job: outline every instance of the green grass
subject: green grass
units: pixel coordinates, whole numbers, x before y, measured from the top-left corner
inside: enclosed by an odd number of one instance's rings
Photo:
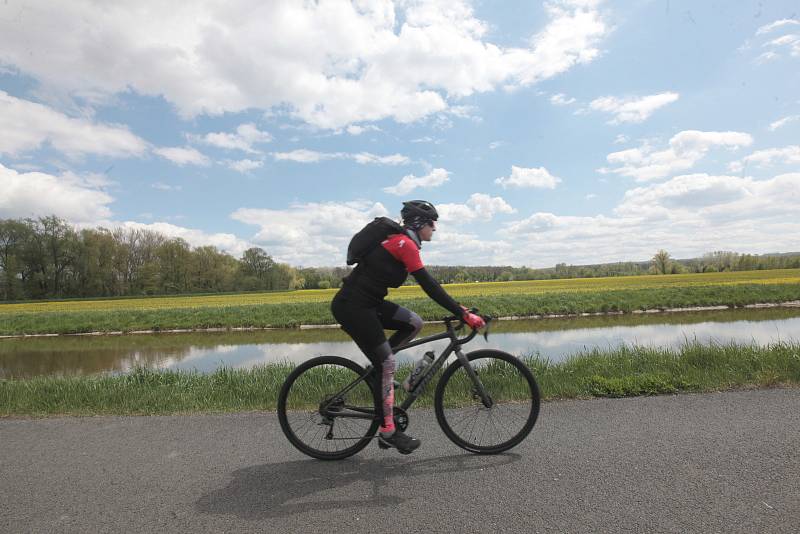
[[[537,377],[544,399],[630,396],[690,392],[704,392],[749,387],[800,386],[800,343],[776,343],[765,346],[733,344],[701,344],[693,342],[676,349],[629,346],[611,350],[597,349],[577,354],[562,363],[551,363],[537,354],[523,357]],[[17,416],[132,414],[141,415],[275,410],[278,390],[292,366],[283,364],[273,364],[248,370],[222,368],[211,374],[177,371],[158,371],[141,368],[125,375],[86,377],[43,377],[19,380],[0,380],[0,416]],[[308,389],[308,403],[316,403],[326,381],[324,376]],[[415,406],[430,406],[432,402],[433,382]],[[502,384],[506,382],[502,377],[494,377],[488,369],[481,372],[487,381]],[[502,394],[510,399],[519,394],[511,389]],[[398,379],[402,380],[409,368],[405,367],[398,371]]]
[[[117,309],[89,311],[20,312],[0,314],[0,335],[97,332],[152,330],[265,327],[293,327],[305,324],[331,324],[335,322],[329,310],[329,300],[308,302],[286,302],[241,306],[144,309]],[[462,303],[480,308],[482,312],[495,316],[521,316],[613,312],[723,305],[733,307],[766,302],[774,303],[800,300],[800,283],[768,283],[708,285],[633,289],[562,291],[523,294],[507,293],[478,294],[461,297]],[[401,298],[393,299],[398,303],[414,310],[426,320],[436,320],[447,313],[428,298]]]

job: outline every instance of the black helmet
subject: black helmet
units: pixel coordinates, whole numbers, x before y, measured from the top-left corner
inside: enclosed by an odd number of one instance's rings
[[[428,222],[429,221],[436,221],[438,218],[438,214],[434,206],[429,202],[422,200],[413,200],[411,201],[403,202],[403,207],[401,211],[401,216],[405,224],[409,223],[415,220]]]

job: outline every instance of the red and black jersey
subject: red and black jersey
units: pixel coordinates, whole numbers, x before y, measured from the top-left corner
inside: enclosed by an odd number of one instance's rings
[[[402,234],[395,234],[390,236],[378,246],[371,250],[343,281],[342,291],[352,299],[368,305],[375,305],[385,298],[389,287],[400,287],[405,281],[409,273],[423,268],[418,246],[410,236]]]
[[[371,250],[348,276],[344,278],[340,293],[343,298],[357,305],[370,307],[378,305],[387,295],[389,287],[398,288],[406,281],[408,274],[412,274],[425,292],[440,305],[449,310],[455,315],[461,315],[462,311],[460,305],[448,295],[440,285],[430,275],[424,267],[420,254],[420,247],[413,238],[405,234],[393,234],[383,241],[381,245]]]

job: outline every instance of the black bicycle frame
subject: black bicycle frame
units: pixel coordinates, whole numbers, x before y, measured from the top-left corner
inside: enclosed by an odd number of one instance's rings
[[[451,342],[433,363],[424,372],[412,389],[408,392],[408,396],[400,407],[404,410],[408,409],[422,393],[425,387],[443,365],[449,356],[454,352],[472,381],[485,407],[489,408],[493,405],[493,401],[485,389],[464,353],[460,350],[461,346],[471,341],[478,332],[474,329],[469,335],[463,338],[457,338],[456,331],[465,325],[459,318],[445,318],[446,332],[418,339],[408,343],[393,348],[394,353],[442,339],[450,338]],[[326,417],[339,417],[373,419],[380,418],[380,414],[376,414],[374,410],[368,408],[345,405],[343,407],[355,413],[349,413],[337,411],[331,413],[328,409],[334,401],[340,399],[348,392],[361,382],[368,379],[374,372],[375,368],[370,364],[361,376],[329,399],[324,405],[320,406],[320,414]],[[451,322],[459,320],[459,325],[455,328]]]

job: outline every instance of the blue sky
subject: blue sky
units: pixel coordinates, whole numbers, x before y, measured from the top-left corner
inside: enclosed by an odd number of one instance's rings
[[[627,1],[571,0],[540,2],[374,1],[131,3],[6,1],[0,7],[0,218],[58,215],[78,226],[148,228],[201,245],[212,244],[237,256],[249,246],[260,246],[278,260],[298,266],[342,266],[348,238],[375,215],[397,216],[403,200],[421,198],[435,202],[442,216],[434,241],[423,248],[423,260],[432,264],[545,266],[649,259],[661,247],[680,258],[718,250],[758,253],[800,250],[800,10],[795,1],[694,2],[677,0]]]

